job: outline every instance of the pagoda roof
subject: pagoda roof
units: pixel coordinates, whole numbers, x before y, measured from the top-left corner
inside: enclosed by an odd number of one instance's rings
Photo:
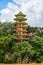
[[[17,28],[27,28],[27,26],[21,25],[23,26],[19,25],[14,27]]]
[[[14,18],[14,20],[19,21],[26,21],[28,19],[26,18]]]
[[[29,25],[25,22],[17,22],[13,23],[17,25],[18,24]]]
[[[16,17],[19,16],[25,16],[23,17],[27,16],[20,11],[19,13],[15,15]]]

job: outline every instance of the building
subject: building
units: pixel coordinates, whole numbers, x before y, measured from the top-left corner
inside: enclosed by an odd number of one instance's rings
[[[16,40],[28,40],[28,39],[27,35],[28,37],[27,32],[27,26],[26,19],[27,21],[26,15],[21,12],[17,13],[19,14],[16,14],[14,19],[15,23],[15,31],[14,29],[15,34],[14,35],[16,36]]]

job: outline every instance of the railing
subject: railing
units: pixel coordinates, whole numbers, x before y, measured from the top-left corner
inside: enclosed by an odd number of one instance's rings
[[[28,38],[15,38],[18,40],[28,40]]]
[[[27,28],[27,26],[15,26],[15,28]]]
[[[28,36],[28,34],[14,34],[17,36]]]
[[[26,18],[14,18],[14,20],[19,21],[19,20],[22,21],[26,21],[28,19]]]
[[[27,30],[15,30],[13,31],[20,32],[27,32]]]

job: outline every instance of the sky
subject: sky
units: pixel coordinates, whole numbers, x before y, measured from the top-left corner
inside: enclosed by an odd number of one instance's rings
[[[43,0],[0,0],[0,22],[2,22],[2,23],[7,21],[8,22],[15,22],[14,19],[15,16],[14,15],[18,13],[20,11],[22,11],[25,15],[26,13],[27,20],[28,21],[26,21],[29,25],[34,26],[42,27],[43,25]]]

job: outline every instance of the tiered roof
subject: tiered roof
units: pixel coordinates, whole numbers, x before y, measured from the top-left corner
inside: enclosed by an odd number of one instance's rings
[[[19,13],[15,15],[16,17],[19,16],[25,16],[23,17],[27,16],[20,11]]]
[[[25,13],[24,15],[21,11],[19,13],[15,15],[17,17],[13,19],[16,21],[15,24],[15,30],[13,30],[17,33],[13,34],[18,37],[15,39],[20,40],[26,40],[29,39],[25,37],[29,36],[27,34],[27,29],[26,31],[27,27],[27,23],[23,21],[26,21],[28,19],[24,17],[26,17]]]

